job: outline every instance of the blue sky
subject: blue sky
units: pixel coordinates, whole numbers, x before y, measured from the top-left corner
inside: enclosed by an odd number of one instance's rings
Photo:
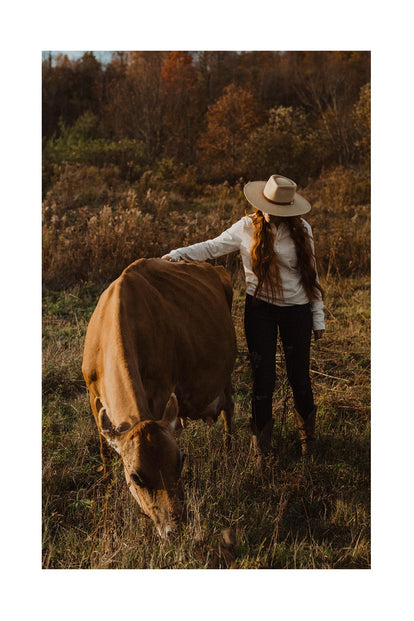
[[[76,60],[80,59],[85,52],[83,51],[78,51],[74,50],[68,51],[58,51],[54,50],[52,51],[42,51],[42,60],[48,59],[49,53],[53,54],[52,55],[52,59],[56,58],[60,54],[66,54],[70,60]],[[112,51],[92,51],[97,59],[98,60],[104,63],[111,61]]]

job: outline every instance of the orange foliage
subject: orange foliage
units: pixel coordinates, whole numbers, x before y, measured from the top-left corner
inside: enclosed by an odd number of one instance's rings
[[[196,76],[196,72],[192,64],[193,62],[191,55],[187,52],[183,51],[172,51],[164,63],[161,72],[162,77],[165,81],[168,91],[173,92],[185,91],[190,92],[195,89]]]
[[[240,155],[240,148],[250,134],[263,120],[263,111],[253,94],[233,84],[231,84],[225,88],[222,96],[208,108],[207,117],[207,129],[201,136],[199,140],[200,158],[214,169],[223,171],[229,168],[233,170],[237,169]]]

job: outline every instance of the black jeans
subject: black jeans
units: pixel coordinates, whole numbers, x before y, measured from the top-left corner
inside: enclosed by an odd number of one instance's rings
[[[313,396],[309,373],[310,351],[312,328],[312,316],[309,304],[288,306],[278,306],[256,299],[247,293],[245,307],[245,331],[247,344],[249,351],[253,374],[252,419],[260,431],[272,417],[272,397],[276,381],[276,362],[277,331],[278,327],[284,351],[288,379],[292,389],[295,408],[305,420],[314,407]]]

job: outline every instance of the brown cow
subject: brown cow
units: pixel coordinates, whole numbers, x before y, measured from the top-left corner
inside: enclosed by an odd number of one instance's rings
[[[88,326],[85,342],[82,370],[89,391],[91,405],[100,436],[102,457],[105,465],[105,441],[121,455],[128,487],[144,512],[153,520],[161,537],[169,534],[185,516],[184,496],[181,481],[182,456],[173,434],[178,415],[183,419],[216,419],[221,411],[224,417],[226,439],[230,438],[233,407],[230,380],[236,354],[236,340],[231,314],[232,289],[229,277],[223,267],[214,267],[206,263],[173,263],[160,259],[140,259],[129,266],[102,294]]]

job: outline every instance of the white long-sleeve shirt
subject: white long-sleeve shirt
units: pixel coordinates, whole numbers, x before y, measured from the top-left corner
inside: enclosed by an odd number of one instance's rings
[[[182,248],[173,250],[168,253],[174,260],[197,261],[217,258],[235,251],[240,251],[246,279],[246,292],[253,296],[257,286],[258,280],[252,269],[250,250],[254,241],[254,225],[250,217],[245,216],[238,221],[216,238]],[[269,290],[263,288],[258,297],[263,300],[281,306],[300,305],[310,303],[302,282],[294,242],[290,234],[287,224],[281,222],[278,227],[271,225],[275,238],[274,248],[276,253],[283,290],[283,298],[274,298]],[[313,319],[313,330],[325,329],[322,295],[317,290],[317,298],[311,302],[311,308]],[[302,220],[311,239],[312,250],[314,251],[312,232],[311,226],[303,219]]]

